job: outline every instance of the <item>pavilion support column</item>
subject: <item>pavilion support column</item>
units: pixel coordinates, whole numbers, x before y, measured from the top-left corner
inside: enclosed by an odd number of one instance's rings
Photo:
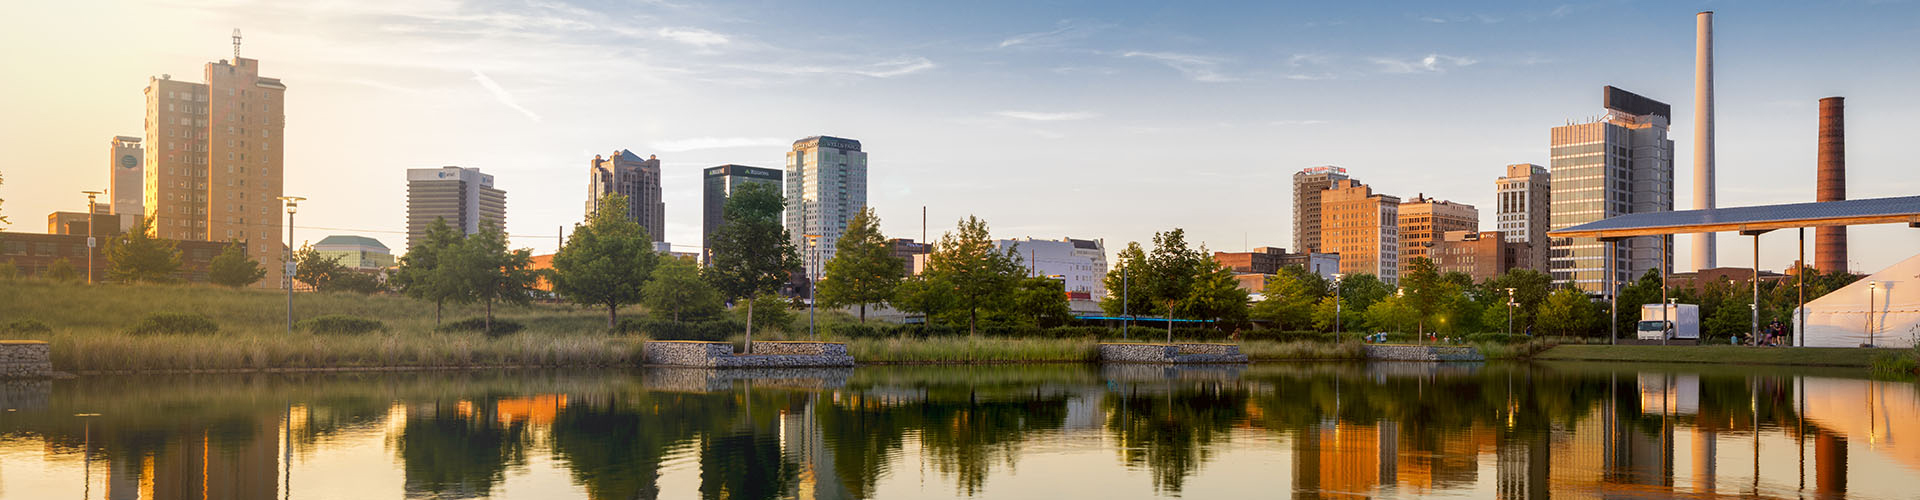
[[[1771,229],[1741,231],[1742,235],[1752,237],[1753,245],[1753,264],[1751,280],[1752,296],[1751,328],[1749,343],[1756,346],[1759,339],[1760,328],[1759,317],[1760,295],[1759,291],[1760,273],[1760,236],[1765,233],[1771,231]]]

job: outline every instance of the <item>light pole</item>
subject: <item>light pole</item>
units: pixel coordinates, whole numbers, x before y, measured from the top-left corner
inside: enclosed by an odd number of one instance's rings
[[[89,190],[83,192],[87,197],[88,201],[87,218],[88,233],[87,238],[87,282],[92,285],[95,281],[94,262],[94,255],[97,244],[95,236],[96,232],[94,227],[96,220],[95,214],[96,208],[96,196],[104,192]]]
[[[1515,304],[1515,288],[1509,287],[1504,289],[1508,293],[1509,299],[1507,302],[1507,335],[1511,336],[1513,328],[1513,308]]]
[[[1663,310],[1663,322],[1666,323],[1663,328],[1668,330],[1672,333],[1662,332],[1662,345],[1666,345],[1668,336],[1677,336],[1677,326],[1672,321],[1671,314],[1677,312],[1677,299],[1673,298],[1667,298]],[[1696,334],[1696,344],[1698,343]]]
[[[1121,269],[1123,274],[1123,340],[1129,339],[1128,330],[1131,321],[1130,310],[1130,290],[1128,277],[1129,277],[1130,266],[1123,265]]]
[[[90,471],[91,461],[90,424],[92,418],[101,416],[96,413],[78,413],[73,416],[83,419],[83,497],[90,497],[91,475]]]
[[[294,325],[293,300],[293,284],[296,265],[293,252],[294,236],[294,216],[297,211],[298,202],[306,199],[302,197],[292,196],[280,196],[279,200],[283,201],[288,218],[287,225],[288,232],[283,273],[287,297],[287,333],[292,334]]]
[[[811,339],[817,340],[815,313],[816,291],[817,286],[817,273],[814,268],[818,267],[819,253],[818,240],[821,235],[815,234],[804,234],[808,244],[809,252],[808,280],[809,334]]]
[[[1336,295],[1336,300],[1335,304],[1336,308],[1334,317],[1336,340],[1338,341],[1341,335],[1341,290],[1341,283],[1345,275],[1342,273],[1332,273]]]
[[[1875,331],[1873,314],[1874,312],[1878,282],[1876,281],[1870,281],[1869,286],[1869,292],[1870,290],[1867,313],[1867,333],[1869,333],[1869,341],[1866,347],[1873,347]]]

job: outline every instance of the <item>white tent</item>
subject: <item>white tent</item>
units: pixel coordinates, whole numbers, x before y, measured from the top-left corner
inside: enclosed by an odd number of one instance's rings
[[[1856,347],[1870,342],[1879,347],[1913,347],[1920,336],[1920,254],[1892,266],[1826,295],[1805,305],[1806,319],[1805,333],[1798,344],[1810,347]],[[1801,317],[1796,309],[1795,318]]]

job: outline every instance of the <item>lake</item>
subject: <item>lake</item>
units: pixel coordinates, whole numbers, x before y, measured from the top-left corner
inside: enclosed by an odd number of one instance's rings
[[[1139,365],[872,366],[848,369],[750,371],[686,369],[124,376],[2,383],[0,422],[0,499],[352,499],[443,498],[559,499],[704,498],[757,499],[1415,497],[1512,498],[1667,497],[1711,494],[1774,497],[1914,498],[1920,491],[1920,390],[1914,383],[1866,380],[1858,370],[1571,363],[1447,364],[1346,363],[1173,368]]]

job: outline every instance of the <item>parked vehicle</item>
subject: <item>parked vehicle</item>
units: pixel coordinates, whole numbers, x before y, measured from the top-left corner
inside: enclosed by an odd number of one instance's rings
[[[1659,340],[1666,339],[1699,340],[1699,306],[1691,304],[1675,304],[1669,305],[1647,304],[1642,306],[1642,317],[1637,326],[1637,338],[1644,340]]]

